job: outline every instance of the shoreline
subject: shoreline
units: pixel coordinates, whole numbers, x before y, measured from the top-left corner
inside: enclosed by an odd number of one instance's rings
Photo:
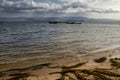
[[[52,62],[43,63],[35,64],[34,61],[33,62],[34,64],[29,63],[29,62],[27,63],[32,65],[27,65],[27,67],[23,64],[22,63],[21,68],[19,67],[20,68],[15,68],[15,66],[12,68],[8,68],[10,69],[0,71],[0,75],[1,74],[5,73],[4,74],[2,77],[0,76],[1,79],[6,80],[7,78],[11,78],[8,76],[12,73],[22,72],[23,73],[29,73],[33,75],[36,75],[34,76],[30,76],[26,79],[37,80],[54,80],[60,76],[61,75],[49,75],[49,73],[57,71],[61,71],[60,66],[69,66],[82,62],[86,62],[88,63],[79,68],[78,66],[78,69],[89,69],[102,68],[109,69],[110,67],[109,59],[110,60],[112,58],[120,58],[120,53],[119,55],[120,49],[119,45],[118,47],[110,48],[103,49],[91,52],[84,55],[77,55],[77,56],[64,59],[62,59],[62,58],[55,61],[55,60],[51,63]],[[106,57],[107,59],[108,60],[104,62],[106,63],[100,63],[102,64],[96,63],[95,64],[94,59],[97,59],[102,57]],[[52,69],[48,67],[53,67]]]
[[[35,54],[36,57],[34,58],[28,58],[29,57],[28,53],[26,54],[25,55],[25,56],[28,55],[26,59],[21,60],[17,61],[15,61],[7,63],[8,62],[4,63],[1,63],[0,65],[5,65],[9,64],[7,65],[11,64],[15,64],[20,63],[18,64],[23,63],[33,63],[37,64],[42,63],[40,64],[45,63],[51,61],[54,63],[56,60],[67,59],[74,57],[82,57],[90,55],[94,54],[93,55],[97,53],[98,54],[102,52],[105,52],[105,50],[108,54],[108,51],[112,51],[119,50],[120,48],[120,46],[119,45],[115,45],[111,47],[102,48],[104,49],[99,49],[91,51],[86,51],[82,53],[73,55],[67,55],[63,56],[65,55],[55,58],[52,57],[50,58],[51,57],[47,58],[42,57],[44,58],[38,57],[37,56],[38,56],[42,54],[40,51],[40,53],[38,52],[32,53],[33,57]],[[25,54],[21,54],[20,53],[20,57],[22,55],[22,56]],[[19,55],[12,55],[15,56],[19,56]],[[10,56],[10,54],[6,54],[9,56]],[[30,54],[31,56],[31,53]]]

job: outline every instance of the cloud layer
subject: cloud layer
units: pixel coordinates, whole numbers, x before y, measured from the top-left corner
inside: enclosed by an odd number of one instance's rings
[[[113,2],[116,2],[120,0],[47,0],[43,1],[39,0],[20,0],[16,1],[10,0],[0,0],[0,17],[18,17],[16,16],[25,17],[25,16],[30,17],[41,16],[48,17],[53,16],[51,17],[56,16],[73,16],[77,14],[77,16],[90,16],[90,14],[118,14],[120,12],[119,9],[120,8],[119,3],[118,3],[117,7],[114,3],[113,5]]]

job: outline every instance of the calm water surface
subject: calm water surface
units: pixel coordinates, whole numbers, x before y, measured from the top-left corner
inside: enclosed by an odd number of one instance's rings
[[[120,45],[120,25],[116,23],[117,24],[107,23],[91,23],[73,24],[58,24],[40,23],[0,23],[0,64],[5,63],[7,63],[22,60],[38,58],[49,58],[49,57],[53,58],[63,56],[71,56],[81,54],[85,54],[86,52],[108,47],[110,46],[119,45]]]

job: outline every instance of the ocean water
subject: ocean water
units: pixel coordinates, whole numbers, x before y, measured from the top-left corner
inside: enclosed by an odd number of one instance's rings
[[[87,54],[87,52],[96,50],[103,49],[107,47],[118,45],[120,45],[120,24],[116,23],[96,23],[84,22],[81,24],[58,24],[40,23],[0,23],[0,64],[6,63],[10,63],[18,61],[30,59],[45,58],[55,58],[65,56],[72,56],[76,55]]]

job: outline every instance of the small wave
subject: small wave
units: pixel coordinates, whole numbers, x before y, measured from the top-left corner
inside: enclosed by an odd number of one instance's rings
[[[120,45],[115,45],[108,47],[96,50],[90,52],[92,53],[103,52],[104,51],[115,50],[120,49]]]
[[[15,41],[5,42],[1,42],[0,44],[12,44],[20,42],[24,42],[28,40],[34,40],[42,37],[40,35],[39,37],[29,38],[23,38]]]
[[[17,34],[19,33],[9,33],[6,35],[13,35],[17,36],[21,35],[34,34],[35,33],[36,34],[37,33],[44,32],[44,30],[41,30],[37,31],[33,31],[22,33]]]

